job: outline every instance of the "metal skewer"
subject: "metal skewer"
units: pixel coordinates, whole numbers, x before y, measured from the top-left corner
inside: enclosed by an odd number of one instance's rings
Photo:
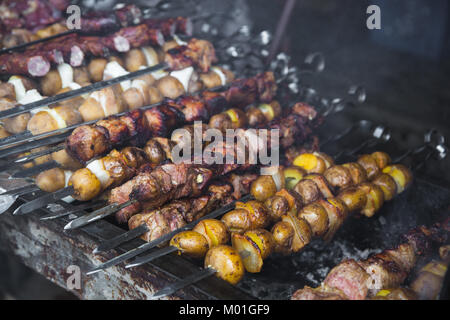
[[[37,165],[33,166],[33,167],[14,172],[11,176],[10,178],[13,179],[19,179],[28,177],[32,177],[42,172],[50,169],[55,168],[61,167],[61,165],[54,160],[53,160]]]
[[[84,210],[89,209],[97,208],[104,205],[106,201],[96,201],[98,202],[90,203],[85,203],[72,208],[65,208],[55,212],[50,213],[41,217],[40,220],[52,220],[67,216],[73,214],[77,213]]]
[[[140,246],[101,264],[88,272],[87,271],[87,275],[93,274],[110,267],[114,266],[134,257],[155,247],[171,239],[172,237],[180,232],[192,229],[199,222],[206,219],[213,219],[218,217],[234,209],[235,204],[237,201],[235,201],[223,207],[208,214],[203,217],[184,226],[171,232],[166,234],[159,238],[141,245]],[[247,195],[243,197],[238,201],[245,201],[252,199],[252,195]]]
[[[33,192],[38,191],[39,191],[39,189],[36,185],[32,184],[34,185],[29,185],[22,187],[14,189],[13,189],[2,194],[0,194],[0,214],[4,213],[6,211],[12,206],[19,196]]]
[[[104,242],[94,249],[93,253],[96,254],[96,253],[105,252],[113,249],[124,243],[129,241],[142,235],[149,231],[148,227],[144,223],[138,227],[130,230],[116,237],[111,239]],[[372,123],[366,120],[363,120],[352,126],[352,130],[347,129],[343,132],[333,137],[333,142],[341,139],[357,128],[368,128]],[[237,201],[243,201],[242,199]],[[363,146],[361,149],[365,147]]]
[[[115,203],[102,208],[95,211],[89,214],[75,219],[68,223],[63,230],[74,229],[84,226],[88,224],[106,217],[124,208],[137,202],[137,200],[130,200],[125,203],[121,204]]]
[[[154,300],[162,298],[172,294],[181,289],[199,281],[212,275],[216,273],[216,270],[212,268],[205,268],[196,273],[192,274],[184,279],[178,281],[164,288],[153,295],[150,299]]]
[[[69,35],[73,33],[77,33],[79,29],[73,29],[71,30],[59,33],[58,34],[43,38],[32,41],[18,45],[12,47],[4,48],[0,49],[0,54],[8,53],[14,51],[18,51],[27,47],[30,46],[41,43],[58,38],[64,36]]]
[[[32,103],[17,106],[13,108],[2,111],[0,111],[0,118],[12,117],[28,112],[33,109],[46,106],[65,100],[108,87],[121,82],[132,79],[154,72],[158,70],[165,69],[169,67],[166,63],[159,63],[157,65],[133,72],[128,73],[128,74],[111,79],[107,80],[103,80],[84,87],[59,94],[49,97],[43,99]]]
[[[35,199],[29,202],[23,204],[16,209],[13,213],[13,215],[24,215],[32,212],[49,204],[62,199],[73,194],[73,186],[69,186],[55,192],[47,194],[41,197]]]

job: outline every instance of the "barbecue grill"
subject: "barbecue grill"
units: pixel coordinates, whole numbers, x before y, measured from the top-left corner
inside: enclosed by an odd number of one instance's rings
[[[223,31],[218,29],[221,23],[233,16],[233,12],[227,12],[207,14],[204,9],[207,5],[196,1],[185,1],[182,5],[175,1],[155,1],[157,5],[149,7],[144,14],[162,17],[175,16],[182,10],[182,15],[192,17],[194,24],[194,35],[199,38],[209,40],[214,44],[220,63],[231,69],[239,78],[249,77],[268,69],[274,71],[283,105],[304,100],[312,105],[326,118],[316,133],[323,144],[321,151],[335,155],[347,149],[348,154],[341,154],[339,162],[352,161],[359,154],[383,150],[415,169],[415,182],[407,191],[388,203],[372,218],[352,217],[346,220],[331,242],[315,240],[301,252],[285,257],[275,256],[265,260],[262,272],[255,274],[247,274],[239,284],[232,285],[215,277],[209,277],[181,289],[168,297],[172,299],[289,299],[295,290],[306,285],[313,287],[318,286],[328,272],[344,258],[364,259],[383,248],[393,247],[397,243],[399,236],[421,223],[427,225],[448,218],[450,205],[450,190],[445,182],[431,178],[428,174],[430,163],[438,165],[446,156],[445,138],[438,132],[431,130],[423,133],[405,132],[397,128],[389,129],[386,124],[364,119],[349,119],[346,114],[366,103],[365,89],[359,85],[353,85],[336,97],[327,95],[311,84],[320,81],[326,60],[321,53],[306,54],[303,65],[295,65],[287,54],[281,53],[272,57],[271,63],[266,59],[273,54],[273,44],[277,42],[268,30],[254,30],[248,25],[242,24],[234,29],[228,25]],[[44,191],[37,190],[19,196],[12,206],[0,216],[0,238],[6,251],[20,257],[24,263],[65,289],[70,275],[66,268],[70,266],[78,266],[81,271],[81,288],[68,289],[78,297],[84,299],[148,299],[157,291],[200,270],[203,262],[173,254],[167,255],[142,266],[126,269],[119,265],[91,275],[84,274],[94,267],[145,243],[142,239],[133,239],[105,253],[94,254],[93,250],[98,246],[127,231],[126,226],[120,225],[110,216],[75,230],[64,230],[65,226],[75,218],[83,216],[94,210],[93,206],[53,220],[41,220],[43,216],[66,212],[77,208],[81,203],[68,203],[58,200],[25,216],[12,216],[13,212],[23,204],[45,195]],[[6,169],[0,178],[0,187],[5,190],[31,185],[30,180],[8,180],[12,172]],[[351,126],[353,134],[342,134]],[[405,141],[413,142],[410,148],[405,147]],[[8,152],[10,146],[5,146],[1,152]],[[384,133],[380,139],[376,128]],[[341,134],[342,138],[329,141]]]

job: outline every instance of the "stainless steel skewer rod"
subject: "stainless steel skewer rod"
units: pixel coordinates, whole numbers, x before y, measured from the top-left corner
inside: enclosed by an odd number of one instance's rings
[[[93,269],[87,272],[87,276],[93,274],[110,267],[114,266],[134,257],[155,247],[169,240],[174,236],[180,232],[192,229],[199,222],[206,219],[213,219],[224,214],[229,211],[234,210],[235,201],[219,209],[212,212],[197,220],[192,222],[161,237],[152,241],[145,243],[136,248],[129,251],[110,260],[106,262],[101,264]],[[246,201],[252,199],[252,195],[247,195],[243,197],[238,201]]]

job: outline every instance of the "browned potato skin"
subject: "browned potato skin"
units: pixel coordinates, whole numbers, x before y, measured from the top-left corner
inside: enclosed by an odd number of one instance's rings
[[[389,155],[387,153],[379,151],[372,153],[371,155],[374,159],[379,169],[382,169],[391,163],[391,159]]]
[[[217,87],[222,85],[221,79],[219,75],[215,72],[211,71],[207,73],[201,73],[200,75],[200,79],[204,86],[209,89],[212,88]]]
[[[263,204],[257,201],[250,201],[246,203],[238,202],[236,204],[236,209],[229,212],[224,215],[221,220],[227,227],[231,232],[242,233],[250,229],[264,228],[268,225],[270,221],[270,217],[267,210]]]
[[[246,236],[252,240],[258,237],[259,241],[260,242],[255,242],[257,245],[260,251],[263,260],[264,259],[265,259],[271,255],[274,250],[275,246],[275,243],[272,235],[268,230],[264,229],[255,229],[253,230],[245,231],[244,236]]]
[[[344,202],[350,212],[355,212],[359,211],[363,209],[366,203],[367,199],[365,192],[360,189],[360,188],[355,187],[351,187],[341,191],[338,196],[338,198]]]
[[[82,105],[85,100],[82,96],[78,96],[67,100],[62,101],[57,105],[63,106],[67,106],[71,108],[77,109]],[[57,92],[57,94],[60,94],[71,91],[72,90],[68,87],[66,87]]]
[[[86,66],[80,66],[82,67],[73,68],[73,81],[81,85],[84,83],[89,83],[91,80],[88,69]]]
[[[141,91],[136,88],[129,88],[123,93],[123,97],[127,105],[129,110],[133,110],[139,108],[147,104],[146,96],[145,98],[142,94]]]
[[[277,189],[274,181],[273,180],[272,176],[268,175],[263,175],[259,177],[252,183],[251,188],[251,193],[255,198],[256,200],[264,202],[266,200],[277,192]]]
[[[41,88],[43,96],[52,96],[62,89],[62,83],[61,78],[58,71],[56,70],[50,70],[45,76],[41,78],[40,83]]]
[[[150,74],[146,74],[146,75],[141,76],[135,79],[137,79],[142,80],[146,82],[148,86],[152,86],[154,85],[156,81],[154,77]]]
[[[365,169],[368,179],[371,180],[375,177],[380,173],[380,169],[375,158],[370,155],[363,155],[358,158],[357,162]]]
[[[248,122],[247,116],[243,110],[235,108],[230,108],[232,109],[227,110],[227,112],[231,112],[235,114],[237,119],[237,121],[232,122],[232,127],[233,129],[242,128],[246,126]]]
[[[364,183],[359,186],[359,188],[366,193],[367,200],[366,204],[361,212],[364,216],[371,217],[380,209],[384,202],[384,195],[382,189],[378,185],[371,183]]]
[[[259,124],[262,124],[266,122],[266,118],[262,111],[260,109],[253,106],[251,106],[247,111],[246,113],[248,118],[248,122],[251,127],[253,127]]]
[[[105,67],[108,62],[107,59],[101,58],[95,58],[97,59],[92,59],[88,65],[88,72],[90,77],[94,82],[98,82],[102,80]]]
[[[162,101],[164,98],[164,96],[162,94],[156,87],[152,86],[150,87],[149,88],[149,103],[152,104],[158,103]]]
[[[42,190],[48,192],[54,192],[61,189],[65,187],[65,175],[63,170],[59,168],[55,168],[42,172],[36,177],[36,185]]]
[[[185,90],[183,86],[179,80],[174,77],[170,76],[166,76],[156,81],[156,88],[160,91],[163,96],[169,98],[174,99],[184,94]]]
[[[397,185],[395,181],[391,176],[387,174],[381,173],[371,182],[379,186],[383,192],[385,201],[389,201],[392,200],[397,193]]]
[[[141,66],[146,66],[147,62],[144,53],[139,49],[132,49],[126,53],[124,59],[126,71],[127,70],[130,72],[134,72],[139,70]]]
[[[0,82],[0,98],[10,98],[8,99],[16,100],[15,90],[13,85],[7,82]]]
[[[266,200],[264,203],[267,208],[272,221],[275,222],[279,221],[283,215],[285,215],[289,210],[289,205],[288,201],[284,197],[277,195],[275,195]]]
[[[323,175],[313,173],[308,175],[304,176],[304,179],[308,180],[312,180],[317,186],[321,194],[324,198],[329,198],[333,197],[334,194],[328,182]]]
[[[215,115],[210,118],[209,125],[212,128],[218,129],[219,130],[224,133],[225,133],[227,129],[232,129],[233,124],[231,119],[229,115],[225,113],[221,113]]]
[[[36,135],[58,129],[58,125],[55,119],[48,113],[44,111],[41,111],[37,113],[28,121],[27,128],[33,135]]]
[[[317,185],[313,180],[307,179],[302,179],[297,183],[293,189],[293,191],[297,192],[301,197],[303,201],[304,204],[308,204],[318,200],[321,196],[321,193]]]
[[[99,102],[93,98],[89,97],[89,98],[85,100],[83,104],[80,106],[79,111],[83,119],[83,121],[88,121],[100,119],[105,117],[104,111],[101,106]]]
[[[58,106],[53,108],[65,121],[68,127],[69,126],[74,125],[74,124],[81,123],[83,119],[82,119],[81,115],[78,111],[78,110],[69,106],[64,105],[62,106]]]
[[[31,117],[30,113],[25,113],[14,117],[2,119],[3,126],[7,132],[14,134],[20,133],[26,130],[28,122]],[[0,99],[0,111],[1,111],[13,108],[16,106],[16,102],[9,98],[4,97]]]
[[[204,236],[207,241],[208,245],[210,248],[215,246],[224,244],[228,243],[230,239],[230,235],[228,231],[227,227],[222,221],[214,219],[206,219],[199,222],[193,229],[193,230]]]
[[[153,139],[149,140],[144,148],[144,153],[145,151],[146,156],[152,164],[159,164],[166,160],[166,154],[159,143],[156,140]]]
[[[64,168],[72,170],[76,170],[82,167],[82,164],[69,155],[65,149],[62,149],[62,150],[52,153],[51,157]]]
[[[290,223],[285,221],[280,221],[274,225],[271,230],[275,244],[275,251],[279,253],[287,255],[287,254],[291,253],[290,249],[293,238],[295,235],[294,229]]]
[[[207,252],[205,259],[205,268],[210,267],[217,271],[216,275],[220,278],[232,284],[237,284],[241,280],[244,275],[244,267],[241,259],[237,252],[233,248],[229,246],[224,245],[220,245],[212,248]]]
[[[339,165],[333,165],[324,172],[324,176],[328,183],[333,187],[342,189],[350,186],[353,184],[352,177],[349,170],[343,166]]]
[[[11,135],[8,131],[6,131],[4,127],[0,125],[0,139],[6,138],[7,137]]]
[[[340,227],[343,223],[344,219],[348,216],[348,209],[345,204],[338,198],[331,198],[329,199],[322,199],[317,202],[327,211],[327,213],[329,222],[328,226],[328,230],[324,236],[324,241],[330,241],[336,232]]]
[[[308,222],[310,226],[315,237],[320,237],[327,231],[329,222],[328,215],[325,209],[320,204],[316,203],[311,203],[300,210],[298,214],[298,218],[302,218]]]
[[[74,191],[73,198],[82,201],[86,201],[90,200],[96,196],[101,192],[101,184],[97,177],[87,168],[83,168],[78,170],[73,173],[69,180],[68,185],[73,185]]]
[[[341,165],[344,167],[348,169],[352,178],[353,185],[359,185],[359,184],[367,181],[367,175],[365,170],[360,164],[355,162],[350,162],[352,163],[348,163]]]
[[[179,249],[182,253],[195,258],[200,258],[204,257],[207,252],[209,248],[208,242],[205,237],[201,234],[197,232],[193,231],[185,231],[179,233],[173,237],[170,241],[170,245],[175,247]]]

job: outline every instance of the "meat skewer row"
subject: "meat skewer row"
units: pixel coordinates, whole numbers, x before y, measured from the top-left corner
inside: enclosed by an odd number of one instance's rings
[[[87,34],[103,34],[113,32],[122,27],[126,27],[143,23],[150,27],[159,29],[165,37],[171,37],[176,33],[191,36],[193,29],[192,21],[188,18],[182,17],[159,19],[143,19],[141,10],[137,6],[130,4],[131,5],[117,6],[111,11],[99,11],[83,13],[83,18],[80,22],[80,29],[70,30],[74,33]],[[32,31],[25,28],[21,28],[17,25],[4,36],[2,40],[3,47],[9,48],[25,44],[29,42],[48,38],[63,33],[67,33],[69,30],[64,22],[60,21],[49,25],[38,28],[34,27]],[[6,27],[3,31],[8,31]]]
[[[197,119],[207,120],[209,116],[222,110],[228,104],[226,98],[218,93],[209,92],[205,92],[203,100],[201,97],[182,97],[176,101],[172,101],[172,105],[166,104],[144,111],[138,109],[129,114],[130,119],[121,126],[117,125],[119,118],[114,118],[110,128],[118,128],[119,132],[114,132],[119,139],[121,136],[120,130],[128,132],[127,124],[136,124],[136,126],[147,126],[151,131],[147,134],[154,137],[166,135],[183,123],[190,123]],[[118,180],[122,179],[121,173],[128,172],[124,169],[119,171],[120,163],[124,164],[123,159],[115,159],[120,161],[111,161],[110,157],[105,157],[108,161],[108,167],[112,163],[111,167],[112,173],[110,174],[105,166],[102,159],[89,163],[87,168],[79,170],[71,176],[69,181],[66,181],[65,185],[69,185],[68,189],[62,193],[72,189],[76,199],[83,200],[89,200],[98,195],[101,190],[101,185],[110,186],[116,176]],[[236,94],[242,94],[242,91],[236,90],[232,86],[230,94],[225,96],[230,99]],[[133,135],[140,141],[135,141],[137,145],[142,145],[143,134]],[[22,206],[15,211],[15,214],[22,214],[31,212],[24,209],[27,212],[22,212]],[[231,110],[226,114],[233,114],[238,110]],[[268,117],[277,114],[273,110]],[[152,153],[150,159],[154,156],[154,147],[150,153]],[[241,95],[246,100],[248,100],[248,96]],[[59,178],[62,182],[62,174],[59,174]],[[32,204],[26,207],[34,207],[33,201]],[[96,172],[95,176],[91,171]],[[252,96],[257,99],[257,95]],[[110,134],[109,138],[114,137]],[[47,181],[50,179],[41,179]],[[267,106],[263,109],[267,110]]]
[[[62,168],[56,168],[45,171],[39,174],[36,178],[36,185],[42,190],[48,192],[54,192],[70,185],[74,187],[75,191],[74,195],[76,199],[85,201],[90,200],[96,197],[102,192],[108,188],[120,185],[134,176],[142,165],[146,164],[151,167],[159,165],[172,159],[172,147],[176,145],[177,141],[161,137],[153,137],[148,141],[143,149],[135,147],[126,147],[120,151],[114,150],[110,152],[107,156],[89,163],[85,168],[79,169],[73,173]],[[222,113],[212,117],[208,127],[221,130],[225,130],[222,122],[215,121],[219,118],[231,119],[230,114],[235,121],[229,121],[234,128],[243,128],[249,126],[255,126],[266,123],[279,116],[281,112],[279,104],[274,100],[270,105],[263,104],[258,107],[251,107],[247,113],[249,116],[257,110],[264,110],[265,113],[263,118],[254,119],[250,125],[247,120],[247,115],[239,109],[232,108]],[[193,110],[188,110],[189,106],[183,110],[186,113],[193,113]],[[193,125],[186,128],[193,131]]]
[[[118,221],[126,221],[133,215],[142,210],[150,210],[162,205],[167,201],[200,194],[211,180],[213,176],[217,177],[233,171],[246,169],[255,166],[246,159],[244,164],[233,164],[215,165],[203,164],[199,165],[182,163],[162,165],[149,172],[143,172],[124,184],[112,190],[108,200],[110,204],[120,204],[129,203],[130,205],[120,210],[116,214]],[[304,143],[311,134],[311,127],[313,118],[306,118],[297,114],[295,111],[308,109],[315,113],[311,106],[298,102],[292,109],[291,114],[278,120],[271,121],[265,128],[272,129],[280,129],[280,146],[285,148],[297,142]],[[224,142],[215,146],[216,160],[219,156],[223,159],[237,159],[237,151],[234,145],[228,145]],[[252,132],[245,130],[241,132],[244,137]],[[267,150],[271,149],[269,136]]]
[[[447,261],[441,256],[441,261],[433,260],[422,267],[415,278],[408,287],[401,286],[393,288],[388,288],[378,291],[376,295],[369,298],[372,300],[435,300],[439,298],[445,275],[447,271],[449,262]],[[445,248],[446,246],[440,247]]]
[[[302,207],[298,194],[291,193],[282,188],[278,193],[276,187],[272,193],[276,192],[274,196],[268,198],[266,202],[252,201],[245,203],[236,202],[236,209],[226,213],[221,220],[232,234],[233,245],[242,256],[245,269],[249,272],[258,272],[262,269],[263,260],[273,251],[285,254],[299,251],[310,242],[313,236],[324,236],[329,241],[350,212],[361,210],[364,206],[364,202],[372,200],[370,196],[366,196],[363,191],[358,196],[354,195],[356,189],[344,190],[335,198],[317,200]],[[195,248],[194,243],[189,237],[193,234],[189,231],[176,236],[178,243],[184,242],[189,243]],[[141,215],[130,219],[130,229],[139,226],[137,222],[145,221],[142,217],[152,217],[152,213]],[[158,224],[151,219],[152,224],[147,224],[149,231],[144,238],[154,230],[158,230]],[[255,185],[262,181],[252,183],[252,195],[257,195]],[[275,222],[270,233],[262,229]],[[287,168],[284,173],[285,177],[290,175]],[[398,182],[403,183],[405,179],[401,178]],[[370,183],[363,183],[360,187],[368,185]],[[190,253],[185,247],[182,251]],[[131,265],[140,265],[142,261]],[[146,257],[139,259],[146,262]],[[393,174],[393,177],[398,177],[398,174]]]
[[[324,281],[319,287],[315,288],[306,287],[295,292],[292,297],[293,300],[316,300],[314,299],[327,300],[331,299],[336,300],[345,299],[362,300],[380,293],[381,296],[386,293],[382,290],[388,290],[402,284],[416,263],[418,256],[428,252],[433,241],[444,242],[448,241],[448,233],[450,230],[447,222],[441,225],[437,224],[429,228],[422,226],[412,230],[404,236],[404,241],[395,248],[386,250],[378,254],[372,256],[365,260],[357,261],[350,259],[345,260],[331,270]]]
[[[28,31],[34,29],[41,28],[61,20],[63,18],[64,12],[70,4],[70,2],[66,0],[35,0],[19,1],[3,0],[0,4],[0,29],[1,33],[0,38],[5,36],[16,29],[23,28]]]
[[[163,115],[155,116],[163,106],[159,106],[143,111],[134,110],[120,117],[113,116],[100,121],[93,125],[84,125],[75,129],[66,141],[66,151],[81,162],[87,162],[95,157],[100,156],[126,141],[131,143],[134,138],[134,144],[138,145],[146,141],[153,135],[160,136],[166,132],[166,126],[177,125],[180,121],[180,111],[170,103],[163,108],[173,112],[172,118],[164,116],[170,123],[160,123]],[[208,119],[210,114],[216,113],[215,108],[219,110],[229,104],[239,108],[259,101],[264,102],[271,102],[276,92],[276,86],[273,73],[267,72],[248,79],[242,79],[233,81],[228,89],[221,93],[207,92],[202,93],[197,97],[180,97],[181,106],[199,101],[206,106],[201,113],[191,115],[187,121],[204,120]],[[222,106],[216,101],[223,102]]]
[[[156,73],[133,80],[129,80],[117,85],[99,90],[90,94],[64,101],[53,108],[39,108],[31,110],[31,114],[23,114],[6,121],[13,122],[16,126],[11,126],[17,133],[27,125],[28,130],[35,135],[63,128],[85,121],[90,121],[125,111],[127,109],[133,109],[161,101],[164,96],[174,98],[182,94],[218,83],[213,81],[206,82],[199,80],[197,74],[191,65],[186,68],[170,72]],[[51,93],[49,87],[64,87],[59,93],[81,88],[75,81],[74,70],[67,64],[60,64],[57,71],[49,73],[42,81],[44,91]],[[94,73],[102,72],[104,81],[125,75],[129,73],[116,61],[111,61],[105,65],[105,69],[94,67],[89,69]],[[38,101],[44,98],[35,90],[29,90],[23,93],[23,84],[19,81],[13,81],[17,94],[19,104],[26,104]],[[160,62],[157,52],[149,46],[137,51],[144,55],[147,66],[154,66]],[[225,84],[233,78],[233,74],[221,68],[213,67],[212,72],[221,76],[219,85]],[[214,50],[209,43],[201,40],[194,40],[193,46],[197,47],[210,48],[205,50]],[[7,99],[3,109],[10,109],[16,106]],[[160,77],[157,82],[152,75]],[[129,61],[132,57],[126,57],[125,61]],[[103,63],[95,60],[96,65]],[[205,58],[214,58],[214,54]],[[187,46],[193,45],[191,41]]]
[[[81,66],[87,56],[102,57],[107,57],[113,53],[125,53],[132,49],[150,45],[162,46],[165,42],[164,37],[160,30],[154,27],[150,27],[146,24],[142,24],[135,26],[125,27],[110,35],[101,37],[97,36],[81,36],[77,34],[71,34],[67,35],[28,47],[25,51],[18,53],[8,53],[0,55],[0,73],[7,74],[12,74],[29,75],[39,77],[45,76],[50,70],[51,64],[59,64],[65,61],[74,67]],[[178,52],[182,54],[187,54],[188,57],[193,54],[192,50],[186,50],[179,47]],[[200,69],[204,72],[209,71],[209,67],[198,60]]]

